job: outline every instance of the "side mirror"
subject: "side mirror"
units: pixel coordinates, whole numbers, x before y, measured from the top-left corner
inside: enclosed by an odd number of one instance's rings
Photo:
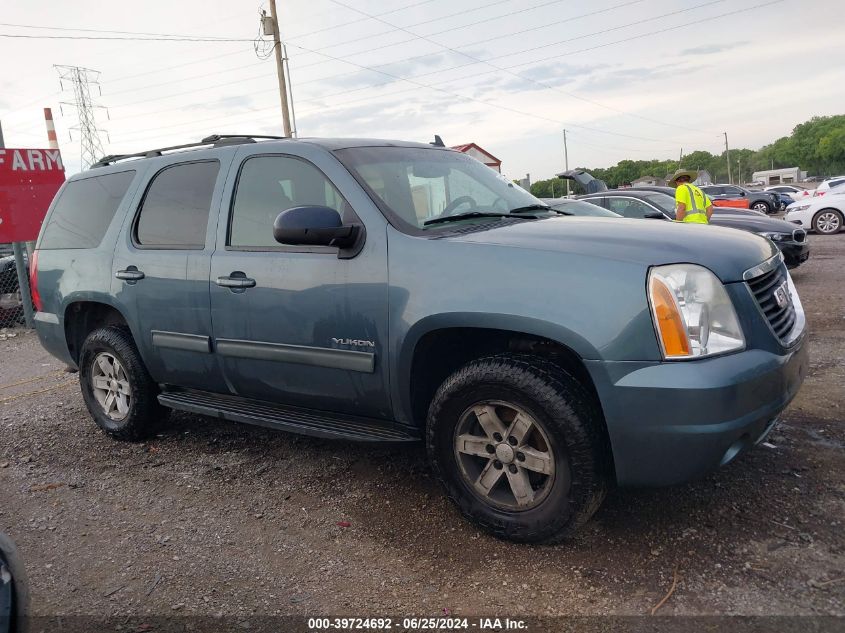
[[[339,213],[333,209],[321,206],[301,206],[288,209],[279,214],[274,222],[273,229],[274,239],[279,243],[291,245],[306,245],[335,246],[341,248],[351,247],[355,244],[359,228],[354,225],[343,225]]]
[[[656,212],[652,212],[646,213],[643,217],[646,219],[662,219],[660,220],[666,219],[666,217],[663,213],[655,211]]]

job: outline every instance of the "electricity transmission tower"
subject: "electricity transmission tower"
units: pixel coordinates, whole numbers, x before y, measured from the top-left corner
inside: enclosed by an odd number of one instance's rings
[[[96,127],[95,109],[104,107],[95,104],[91,98],[90,89],[91,84],[96,85],[99,91],[99,71],[75,66],[54,65],[59,75],[61,87],[64,91],[64,82],[69,82],[72,86],[74,102],[60,102],[62,106],[67,105],[76,108],[78,119],[78,125],[69,129],[78,131],[80,137],[81,159],[82,167],[87,168],[105,155],[100,137],[101,130]]]

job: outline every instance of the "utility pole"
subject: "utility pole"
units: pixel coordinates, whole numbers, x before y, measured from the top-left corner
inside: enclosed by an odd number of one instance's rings
[[[731,167],[729,149],[727,132],[724,132],[726,152],[726,157],[728,172],[728,180],[729,184],[733,184],[731,172]]]
[[[270,8],[270,15],[272,23],[274,46],[274,54],[276,63],[282,114],[283,132],[285,137],[291,137],[291,128],[287,94],[286,78],[282,56],[282,46],[280,38],[280,31],[276,4],[276,0],[269,0]]]
[[[678,168],[679,169],[683,168],[681,166],[683,154],[683,148],[681,147],[679,155]]]
[[[565,170],[569,172],[568,153],[567,138],[566,134],[566,130],[564,128],[563,133],[564,148],[565,156]],[[567,177],[566,182],[566,197],[568,198],[570,194],[570,181]]]
[[[76,108],[78,119],[78,125],[74,129],[78,131],[80,135],[81,162],[84,169],[95,163],[105,155],[100,135],[101,130],[97,128],[95,116],[95,109],[101,107],[95,104],[91,98],[90,89],[91,84],[98,85],[99,71],[73,66],[53,65],[59,74],[60,86],[64,89],[63,81],[71,82],[74,95],[74,103],[63,102],[59,105],[68,105]]]
[[[742,184],[742,180],[741,161],[741,157],[738,157],[737,160],[738,167],[737,168],[738,175],[737,176],[738,180],[737,184],[741,186]]]

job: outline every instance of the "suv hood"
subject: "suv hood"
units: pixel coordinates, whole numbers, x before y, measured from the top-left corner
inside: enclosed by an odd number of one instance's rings
[[[690,225],[634,219],[620,219],[610,222],[606,219],[585,217],[555,217],[531,221],[498,223],[486,230],[446,237],[450,241],[490,244],[534,250],[554,251],[587,258],[603,258],[629,262],[646,267],[671,263],[695,263],[709,268],[725,283],[741,281],[745,271],[776,255],[779,251],[771,241],[747,232],[707,225]]]

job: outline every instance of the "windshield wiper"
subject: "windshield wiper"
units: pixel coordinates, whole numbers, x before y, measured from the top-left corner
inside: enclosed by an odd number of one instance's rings
[[[509,214],[473,211],[449,216],[437,217],[426,221],[422,224],[425,226],[436,224],[445,223],[467,219],[491,217],[492,218],[499,218],[508,217]]]
[[[539,210],[561,214],[565,214],[565,213],[552,207],[547,205],[535,204],[531,204],[510,210],[510,214],[520,214],[529,211],[534,211]]]

